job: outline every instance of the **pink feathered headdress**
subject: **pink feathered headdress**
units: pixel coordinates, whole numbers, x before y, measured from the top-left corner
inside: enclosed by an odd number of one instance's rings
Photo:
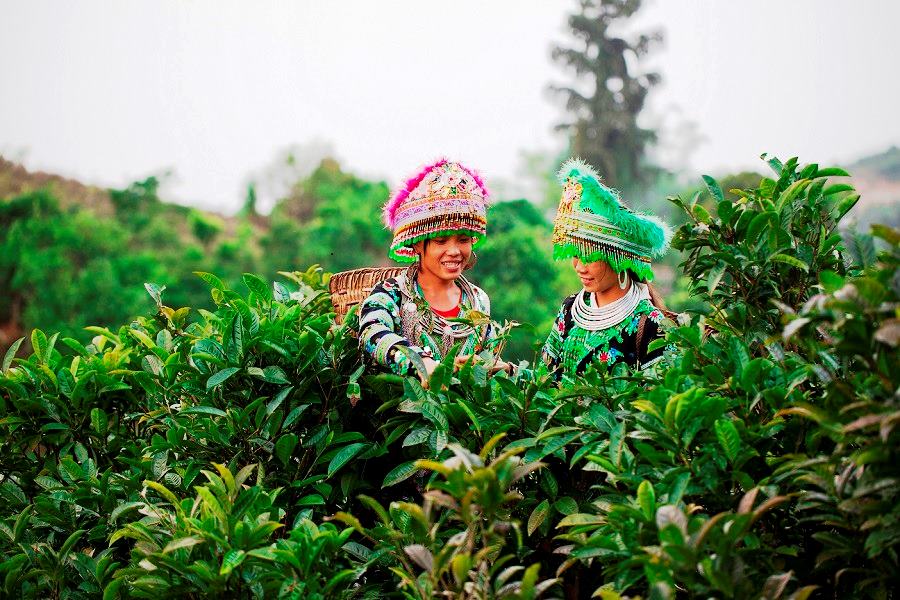
[[[459,163],[442,159],[425,167],[407,182],[383,207],[383,221],[394,234],[394,240],[388,255],[402,262],[412,262],[416,258],[411,246],[419,240],[455,233],[465,233],[474,237],[476,247],[486,236],[486,204],[489,193],[481,177],[474,171]]]

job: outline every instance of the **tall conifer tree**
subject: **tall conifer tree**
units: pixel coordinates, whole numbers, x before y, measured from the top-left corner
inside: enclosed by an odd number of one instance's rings
[[[650,72],[637,73],[637,63],[648,51],[652,43],[661,40],[660,33],[645,33],[628,37],[616,35],[614,31],[639,10],[642,0],[580,0],[578,11],[569,17],[568,23],[575,39],[571,46],[557,46],[552,50],[553,59],[574,70],[577,79],[569,86],[551,86],[552,90],[564,95],[570,119],[557,127],[570,134],[571,153],[584,159],[596,167],[610,186],[626,188],[646,180],[653,171],[643,160],[647,146],[655,140],[655,132],[638,126],[637,120],[649,91],[660,79],[659,74]]]

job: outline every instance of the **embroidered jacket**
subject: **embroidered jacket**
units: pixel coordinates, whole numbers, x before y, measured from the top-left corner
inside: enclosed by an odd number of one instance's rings
[[[416,375],[414,365],[400,348],[405,347],[421,356],[440,361],[447,350],[455,343],[462,342],[461,355],[477,353],[493,336],[493,329],[490,323],[471,332],[463,339],[458,338],[446,339],[442,332],[443,320],[431,311],[414,282],[409,282],[406,273],[376,285],[369,296],[361,304],[359,314],[359,329],[361,346],[368,361],[400,375]],[[490,315],[490,304],[487,293],[466,281],[462,288],[460,317],[465,317],[467,311],[473,310]],[[422,320],[428,325],[423,328]]]
[[[663,358],[663,347],[648,352],[649,343],[665,334],[659,326],[665,315],[646,299],[641,300],[633,312],[617,325],[597,331],[588,331],[575,324],[572,315],[572,307],[578,295],[584,293],[586,302],[590,302],[592,294],[581,291],[566,298],[563,303],[543,348],[542,359],[559,378],[562,374],[582,374],[593,361],[610,366],[618,362],[624,362],[635,368],[645,368]],[[645,320],[640,349],[637,346],[637,333],[643,316]]]

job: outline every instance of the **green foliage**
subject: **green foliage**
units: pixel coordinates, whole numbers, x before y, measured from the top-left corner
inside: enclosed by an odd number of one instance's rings
[[[28,597],[71,585],[69,564],[53,548],[67,536],[81,530],[89,544],[113,543],[122,536],[134,538],[148,523],[126,527],[126,533],[114,533],[118,521],[138,512],[153,514],[154,539],[175,538],[198,523],[180,524],[172,530],[145,501],[148,487],[171,502],[175,493],[189,490],[203,472],[212,486],[197,492],[212,506],[244,506],[236,488],[248,475],[231,482],[221,467],[219,479],[202,470],[210,462],[259,464],[258,482],[287,488],[277,515],[298,523],[327,499],[345,497],[351,489],[324,482],[338,471],[334,455],[352,458],[345,450],[362,437],[359,433],[340,434],[341,420],[333,404],[346,386],[340,376],[359,360],[355,340],[347,339],[345,330],[330,331],[329,302],[320,270],[288,274],[289,283],[270,286],[253,275],[245,275],[246,295],[240,296],[211,274],[200,274],[210,285],[217,312],[200,311],[201,319],[188,322],[189,308],[175,310],[163,304],[164,287],[148,283],[146,287],[158,308],[155,316],[138,319],[115,332],[99,327],[90,345],[35,330],[31,337],[34,354],[28,359],[5,359],[0,404],[2,492],[16,511],[26,510],[26,497],[36,510],[21,518],[32,519],[32,528],[11,534],[9,543],[20,544],[26,539],[46,540],[46,555],[59,563],[51,574],[32,583],[42,555],[14,554],[6,582]],[[232,589],[229,577],[186,581],[171,576],[166,579],[171,589]],[[146,583],[161,573],[127,579],[132,592],[163,589]],[[159,552],[139,543],[140,561],[165,559],[166,541]],[[245,500],[249,504],[233,514],[238,521],[248,518],[261,527],[262,507],[251,518],[244,515],[256,500]],[[266,541],[251,535],[241,549]],[[240,535],[241,526],[231,522],[227,535]],[[74,355],[67,357],[56,347],[66,345]],[[221,497],[220,479],[224,480],[228,498]]]
[[[525,464],[516,456],[522,449],[504,452],[489,462],[484,462],[503,435],[498,433],[476,454],[454,443],[447,447],[451,457],[441,462],[426,460],[417,461],[414,467],[435,473],[437,477],[425,494],[422,505],[409,502],[392,502],[387,509],[371,497],[360,496],[360,500],[378,516],[378,523],[366,529],[356,517],[339,511],[333,518],[355,528],[370,546],[355,544],[353,553],[365,559],[367,566],[395,563],[391,569],[399,578],[403,597],[421,599],[450,595],[454,597],[529,599],[537,598],[558,582],[553,579],[538,581],[539,563],[529,567],[507,566],[516,556],[503,550],[522,538],[518,523],[511,519],[511,507],[523,498],[512,486],[543,466],[536,462]]]
[[[129,251],[127,235],[111,220],[98,218],[85,211],[63,213],[55,199],[46,192],[33,192],[0,205],[0,287],[4,292],[0,307],[0,321],[19,320],[26,324],[40,324],[69,336],[83,337],[79,330],[85,325],[98,322],[122,322],[137,312],[143,304],[142,281],[162,279],[164,273],[156,259],[147,254]]]
[[[815,566],[821,571],[852,578],[860,590],[875,596],[883,590],[896,589],[898,545],[900,541],[900,464],[897,457],[900,438],[895,428],[900,419],[897,403],[897,348],[900,337],[896,307],[900,285],[896,274],[900,256],[898,231],[876,226],[872,231],[888,245],[878,262],[855,277],[843,277],[831,271],[820,272],[821,292],[796,312],[785,316],[788,321],[783,334],[811,373],[815,374],[818,389],[803,402],[781,410],[780,414],[805,421],[809,427],[810,448],[807,452],[786,456],[777,464],[776,481],[798,495],[798,516],[820,545]]]
[[[353,575],[351,568],[340,569],[341,548],[353,529],[340,530],[327,523],[319,526],[307,520],[299,521],[288,535],[277,539],[272,538],[283,526],[284,511],[276,506],[279,490],[267,491],[251,479],[256,465],[249,465],[234,473],[221,464],[214,464],[215,471],[203,470],[207,483],[195,487],[197,497],[182,499],[157,481],[144,481],[145,488],[161,499],[142,503],[137,509],[147,516],[116,531],[110,537],[111,545],[122,539],[135,540],[131,567],[119,570],[105,591],[109,595],[128,589],[130,596],[152,598],[165,594],[180,596],[200,595],[204,596],[219,595],[263,597],[280,596],[315,598],[333,597],[336,586],[349,583]]]
[[[83,343],[88,341],[83,328],[89,325],[113,326],[144,312],[148,306],[141,288],[144,281],[157,281],[170,286],[172,304],[202,306],[207,293],[191,271],[212,267],[198,241],[207,246],[211,255],[219,255],[231,275],[228,280],[239,278],[241,266],[253,267],[255,260],[243,249],[251,246],[245,231],[240,232],[239,244],[229,248],[226,241],[212,252],[213,241],[221,225],[195,211],[162,204],[155,195],[157,184],[153,178],[122,191],[109,192],[116,210],[116,216],[100,217],[85,209],[61,210],[55,198],[45,191],[28,193],[0,204],[0,287],[6,292],[0,300],[0,321],[16,327],[41,327],[60,332]]]
[[[801,306],[818,282],[818,273],[827,270],[845,273],[844,252],[836,225],[860,196],[845,185],[826,185],[829,171],[812,164],[800,171],[795,158],[782,165],[776,161],[777,179],[763,178],[757,188],[729,190],[739,199],[719,201],[713,216],[701,202],[698,193],[687,204],[679,198],[671,198],[690,218],[690,226],[681,227],[673,241],[674,247],[687,253],[684,271],[690,282],[693,294],[708,296],[712,311],[706,323],[719,331],[728,329],[745,331],[750,343],[762,342],[779,327],[783,308]],[[728,312],[716,311],[716,307],[726,308]]]
[[[306,179],[297,183],[289,195],[274,210],[271,219],[271,231],[260,241],[266,255],[261,266],[265,272],[288,269],[297,264],[321,264],[333,272],[386,263],[386,253],[391,237],[380,220],[381,207],[389,195],[389,189],[384,182],[369,182],[343,172],[334,160],[326,160]]]
[[[558,384],[540,367],[490,376],[486,364],[470,361],[454,372],[452,351],[428,383],[364,371],[355,338],[332,321],[323,271],[287,272],[274,284],[247,272],[232,282],[207,272],[197,273],[211,300],[209,309],[175,303],[171,286],[149,282],[144,288],[156,310],[116,328],[92,327],[89,343],[40,329],[30,332],[30,355],[15,357],[25,344],[19,341],[0,363],[0,579],[4,597],[126,598],[147,596],[480,598],[589,597],[807,598],[818,588],[828,596],[888,598],[898,586],[898,371],[898,232],[882,225],[868,234],[836,232],[840,220],[858,196],[848,184],[828,181],[843,172],[770,159],[776,177],[731,192],[705,178],[715,206],[673,198],[686,220],[674,243],[687,254],[683,269],[702,310],[681,315],[664,342],[677,348],[652,370],[635,374],[622,364]],[[14,209],[53,210],[45,197]]]
[[[479,286],[488,291],[492,304],[491,313],[524,325],[513,333],[507,346],[506,359],[515,362],[519,360],[533,360],[536,355],[533,346],[544,341],[558,309],[560,301],[568,293],[560,273],[572,270],[568,264],[555,263],[551,258],[550,223],[532,204],[524,199],[494,204],[489,207],[488,216],[490,227],[489,235],[482,249],[478,251],[478,261],[472,272],[471,276]]]
[[[222,230],[222,224],[198,211],[192,211],[187,218],[193,234],[204,246],[208,246]]]
[[[155,177],[150,177],[145,180],[134,183],[124,190],[110,190],[110,198],[117,216],[133,229],[140,229],[150,221],[154,209],[159,208],[160,200],[158,196],[159,180]]]

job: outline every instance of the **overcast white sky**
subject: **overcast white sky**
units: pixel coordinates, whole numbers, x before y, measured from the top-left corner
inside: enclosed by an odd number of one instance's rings
[[[226,2],[201,1],[65,2],[0,0],[0,154],[34,168],[60,173],[91,183],[113,186],[169,170],[174,172],[163,190],[166,198],[228,213],[239,208],[248,177],[265,169],[285,147],[298,144],[330,145],[343,164],[354,172],[395,183],[430,158],[445,155],[471,163],[490,180],[512,180],[520,166],[520,151],[556,150],[563,144],[551,129],[563,110],[546,92],[548,82],[569,82],[570,75],[549,60],[552,43],[566,39],[565,16],[575,0],[452,1]],[[658,153],[667,164],[709,174],[758,165],[763,150],[812,162],[848,160],[900,143],[900,45],[896,31],[900,18],[900,2],[827,0],[647,0],[635,27],[662,29],[667,39],[646,64],[660,71],[665,82],[652,93],[647,119],[664,124],[666,144]],[[694,122],[704,141],[689,155],[682,149],[693,144],[682,123]]]

